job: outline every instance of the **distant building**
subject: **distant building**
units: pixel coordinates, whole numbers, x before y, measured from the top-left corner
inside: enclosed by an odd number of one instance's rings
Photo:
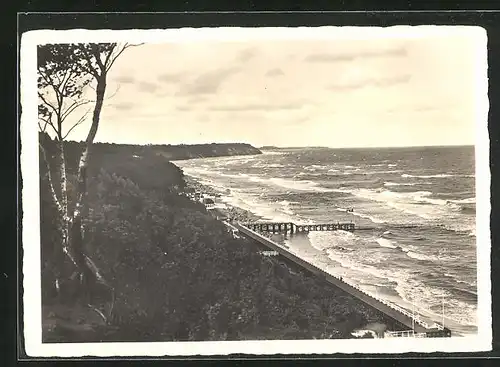
[[[214,200],[209,198],[205,198],[204,200],[203,198],[203,203],[207,209],[211,209],[215,208],[215,204]]]

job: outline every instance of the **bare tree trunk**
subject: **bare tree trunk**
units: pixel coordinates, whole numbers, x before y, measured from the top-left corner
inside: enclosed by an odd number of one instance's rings
[[[67,198],[66,185],[62,183],[65,181],[65,175],[62,170],[65,169],[64,153],[60,153],[59,158],[61,158],[60,166],[62,179],[60,180],[58,189],[61,198],[59,198],[54,187],[54,182],[50,164],[48,160],[45,147],[40,142],[40,147],[47,171],[47,182],[53,203],[55,204],[57,211],[56,226],[57,224],[57,231],[60,237],[61,243],[54,243],[53,251],[50,262],[51,263],[54,276],[55,287],[58,294],[60,297],[60,287],[64,277],[65,255],[69,258],[72,263],[76,265],[74,258],[70,252],[69,245],[69,233],[68,231],[69,225],[67,213]]]
[[[60,181],[61,199],[61,206],[62,224],[63,244],[63,248],[68,249],[69,245],[69,234],[70,218],[68,210],[68,199],[67,184],[66,161],[64,151],[64,143],[61,137],[58,142],[59,156]]]
[[[48,184],[52,197],[53,200],[56,205],[59,212],[62,212],[62,208],[61,203],[60,203],[53,185],[53,181],[52,176],[50,165],[47,158],[45,147],[40,143],[39,142],[39,146],[47,169],[47,174]]]
[[[78,216],[82,211],[78,209],[82,204],[83,196],[87,193],[86,184],[86,174],[88,166],[88,162],[93,142],[97,133],[100,119],[100,114],[102,109],[106,87],[106,76],[104,73],[98,80],[96,91],[96,103],[94,108],[92,124],[87,137],[85,148],[80,159],[78,174],[78,183],[76,204],[74,216]]]
[[[82,290],[88,298],[89,286],[97,280],[96,275],[86,260],[83,245],[82,217],[83,207],[83,199],[87,192],[87,172],[89,159],[91,148],[99,126],[100,114],[102,109],[106,87],[106,74],[104,73],[97,81],[96,96],[96,103],[94,108],[92,124],[87,137],[85,148],[80,159],[78,173],[78,179],[75,209],[72,217],[71,230],[71,247],[75,256],[75,259],[82,276]]]
[[[60,166],[61,193],[61,204],[62,208],[65,218],[65,220],[69,220],[68,209],[68,202],[67,181],[66,162],[64,150],[64,144],[63,140],[59,140],[58,143],[59,152]]]

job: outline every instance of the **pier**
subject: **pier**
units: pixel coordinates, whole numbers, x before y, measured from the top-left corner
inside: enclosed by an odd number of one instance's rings
[[[355,230],[355,223],[339,223],[317,224],[304,224],[298,225],[290,222],[286,223],[264,222],[257,222],[255,223],[246,223],[242,225],[254,231],[266,232],[279,233],[305,233],[313,231],[336,231],[338,230],[351,231]]]
[[[347,231],[376,230],[382,229],[379,227],[357,226],[353,222],[345,223],[337,223],[315,224],[297,224],[290,222],[255,222],[253,223],[242,223],[242,225],[254,231],[276,233],[306,233],[316,231],[336,231],[340,230]],[[399,229],[418,228],[418,225],[391,225],[391,229]]]
[[[363,302],[369,306],[379,311],[390,319],[394,320],[399,323],[406,326],[409,330],[395,331],[387,331],[383,337],[451,337],[451,331],[438,323],[429,324],[421,315],[410,312],[403,308],[382,299],[375,298],[354,284],[349,284],[341,278],[334,276],[293,254],[281,246],[257,232],[261,227],[263,231],[273,231],[276,227],[278,231],[293,230],[293,223],[260,223],[251,225],[236,223],[226,223],[229,227],[239,231],[242,234],[254,240],[317,276],[327,282],[339,288]],[[327,225],[304,225],[301,229],[310,230],[335,230],[323,228],[335,228]]]

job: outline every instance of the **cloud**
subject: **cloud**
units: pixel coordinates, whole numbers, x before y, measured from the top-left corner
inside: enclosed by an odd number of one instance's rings
[[[161,82],[168,83],[176,83],[180,82],[183,78],[184,77],[184,73],[173,73],[171,74],[162,74],[158,76],[158,80]]]
[[[200,96],[196,96],[191,98],[187,101],[189,104],[198,104],[207,101],[207,98]]]
[[[255,49],[251,48],[247,49],[246,49],[240,52],[237,57],[237,61],[242,62],[246,62],[250,60],[256,56],[256,54]]]
[[[371,86],[378,87],[387,87],[399,84],[403,84],[408,82],[412,77],[409,75],[402,75],[400,76],[377,79],[366,79],[359,81],[350,83],[340,84],[334,84],[327,87],[327,89],[332,90],[352,90]]]
[[[215,94],[223,82],[232,75],[238,72],[240,70],[236,68],[226,68],[205,73],[199,76],[191,82],[181,86],[178,92],[179,95],[192,95]]]
[[[222,105],[209,107],[208,109],[212,111],[265,111],[288,110],[296,110],[301,109],[305,104],[301,102],[291,102],[289,103],[279,104],[275,105],[267,104],[254,104],[232,105]]]
[[[283,71],[279,68],[275,68],[267,71],[265,75],[269,77],[272,77],[285,75]]]
[[[115,78],[116,82],[126,84],[131,84],[135,83],[135,81],[134,77],[127,75],[120,75],[122,76],[118,76]]]
[[[159,85],[155,84],[156,83],[146,82],[142,81],[137,84],[137,88],[143,92],[152,93],[156,92],[159,88]]]
[[[188,106],[176,106],[176,110],[179,111],[185,112],[192,111],[193,109],[192,107]]]
[[[134,106],[134,104],[129,102],[119,102],[121,103],[116,103],[109,106],[112,107],[117,110],[126,111],[131,110]]]
[[[304,58],[304,61],[309,62],[337,62],[352,61],[356,59],[376,58],[381,57],[403,57],[407,55],[407,50],[404,48],[395,48],[391,49],[378,51],[365,52],[349,53],[341,53],[337,54],[331,53],[327,53],[311,54]]]
[[[283,122],[283,125],[286,126],[291,126],[293,127],[302,125],[303,123],[311,120],[311,117],[309,116],[301,116],[303,117],[299,117],[291,119],[287,119],[287,121]]]

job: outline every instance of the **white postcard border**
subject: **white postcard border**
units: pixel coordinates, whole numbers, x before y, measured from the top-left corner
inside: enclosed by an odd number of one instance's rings
[[[246,354],[258,355],[289,354],[382,353],[427,352],[469,352],[490,350],[492,338],[491,321],[490,238],[490,184],[488,119],[487,40],[486,31],[480,27],[460,26],[396,26],[392,27],[331,27],[263,28],[189,28],[161,30],[40,30],[23,33],[21,43],[21,149],[23,237],[23,275],[24,331],[26,351],[29,356],[44,357],[119,356],[180,356]],[[128,343],[42,343],[40,243],[40,213],[37,113],[36,45],[51,43],[122,42],[137,43],[191,42],[216,41],[242,42],[246,40],[323,39],[347,38],[354,39],[367,39],[372,37],[403,38],[416,38],[425,36],[444,35],[450,32],[460,32],[477,38],[477,75],[476,158],[477,236],[478,332],[476,336],[424,339],[412,339],[410,344],[408,338],[328,340],[186,342]]]

